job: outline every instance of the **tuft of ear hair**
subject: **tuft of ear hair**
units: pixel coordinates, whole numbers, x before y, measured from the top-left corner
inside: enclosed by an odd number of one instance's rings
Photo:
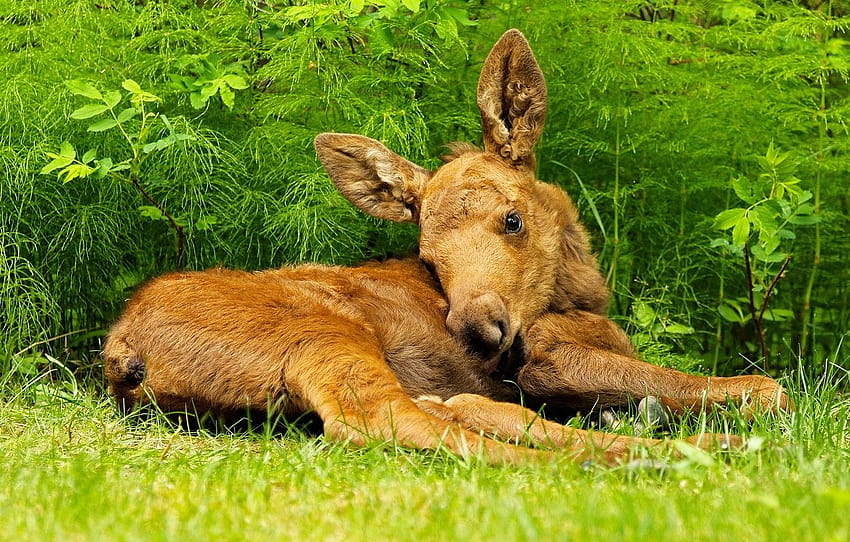
[[[484,63],[479,80],[477,101],[481,116],[485,150],[498,155],[515,167],[533,171],[535,164],[533,149],[541,134],[545,120],[547,105],[547,92],[544,78],[528,42],[522,33],[514,28],[504,33],[489,53]]]

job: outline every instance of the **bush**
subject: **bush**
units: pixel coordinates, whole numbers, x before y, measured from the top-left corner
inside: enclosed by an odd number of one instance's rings
[[[218,1],[127,2],[55,1],[28,3],[0,0],[0,95],[4,96],[0,111],[0,262],[4,373],[12,371],[12,355],[49,338],[70,334],[34,348],[77,359],[86,357],[136,284],[174,266],[260,268],[307,260],[344,263],[406,251],[416,245],[414,229],[372,221],[350,207],[333,188],[315,160],[311,138],[322,131],[357,132],[379,139],[416,162],[435,167],[441,144],[456,140],[480,141],[474,95],[479,65],[495,38],[512,25],[526,32],[546,74],[550,93],[550,115],[539,154],[540,178],[562,184],[577,200],[590,227],[615,297],[611,312],[641,341],[663,342],[702,356],[705,366],[728,372],[746,367],[746,359],[773,354],[770,369],[779,370],[791,363],[777,355],[789,347],[806,355],[835,350],[849,327],[846,175],[848,169],[848,12],[837,1],[809,5],[796,2],[572,2],[544,7],[532,2],[352,1],[265,3]],[[749,205],[739,198],[745,178],[756,192],[769,148],[785,154],[797,187],[808,194],[809,220],[778,224],[786,233],[774,252],[792,257],[769,295],[765,295],[781,263],[755,252],[770,221],[759,211],[739,216],[749,224],[723,231],[718,214]],[[153,97],[144,110],[155,115],[141,132],[143,117],[136,114],[108,127],[130,104],[129,80]],[[81,109],[96,103],[80,87],[121,95],[114,112]],[[42,168],[61,155],[64,142],[75,150],[71,161],[41,175]],[[752,319],[768,301],[761,320],[765,351]],[[183,229],[183,252],[178,255],[176,225]],[[782,203],[777,203],[771,219],[782,221]]]

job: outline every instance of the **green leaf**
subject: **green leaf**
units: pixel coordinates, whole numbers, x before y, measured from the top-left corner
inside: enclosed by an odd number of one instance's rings
[[[465,9],[459,8],[448,7],[443,9],[443,13],[447,14],[455,21],[460,24],[464,26],[476,26],[479,22],[469,19],[468,13]]]
[[[776,263],[784,261],[788,254],[781,252],[774,252],[776,247],[772,243],[769,247],[757,245],[751,247],[751,252],[754,258],[762,262],[769,263]],[[771,251],[766,250],[770,247]]]
[[[103,98],[101,94],[94,86],[87,82],[79,80],[68,80],[64,82],[66,86],[73,94],[82,96],[97,100],[102,100]]]
[[[365,5],[364,0],[351,0],[349,3],[351,11],[355,14],[360,13],[363,9]]]
[[[401,0],[405,7],[406,7],[411,11],[415,13],[419,11],[420,7],[420,1],[418,0]]]
[[[206,99],[202,96],[201,92],[193,92],[189,94],[190,103],[194,109],[203,109],[206,104]]]
[[[52,155],[56,156],[53,160],[46,165],[40,170],[40,174],[47,174],[59,169],[63,168],[67,166],[72,163],[74,159],[60,156]]]
[[[686,462],[705,467],[711,467],[716,463],[714,459],[710,454],[703,450],[683,441],[673,440],[672,444],[679,453],[684,457]],[[707,439],[712,437],[706,436]]]
[[[117,122],[120,124],[125,122],[136,116],[139,112],[136,108],[131,107],[123,110],[118,114],[117,118]]]
[[[108,157],[106,157],[97,161],[97,167],[93,175],[95,178],[100,179],[104,178],[110,171],[113,165],[113,161]]]
[[[728,229],[736,225],[741,219],[745,217],[746,209],[740,208],[733,208],[721,212],[715,217],[714,226],[715,228],[723,230]]]
[[[69,142],[65,141],[60,144],[60,149],[58,154],[52,153],[47,153],[47,156],[54,159],[40,170],[40,174],[46,174],[59,169],[64,168],[73,163],[76,156],[76,153],[73,147]]]
[[[783,204],[787,205],[787,202],[770,199],[772,200],[768,200],[764,201],[759,205],[767,208],[776,216],[785,216],[786,208]]]
[[[95,149],[91,149],[84,154],[80,161],[87,164],[88,163],[93,160],[96,156],[96,151]]]
[[[693,334],[695,331],[693,327],[687,326],[681,324],[675,323],[668,323],[663,326],[664,332],[671,334],[684,335]]]
[[[767,321],[781,322],[791,320],[794,316],[793,311],[786,309],[769,309],[764,312],[763,319]]]
[[[378,19],[390,19],[396,16],[400,3],[396,0],[384,0],[380,3],[384,5],[376,10],[375,15]]]
[[[45,358],[40,354],[31,354],[23,355],[17,354],[12,357],[12,366],[11,368],[12,374],[20,374],[30,376],[38,374],[39,370],[39,364],[43,362]]]
[[[91,125],[87,129],[87,131],[92,132],[101,132],[117,126],[118,124],[117,120],[113,118],[105,118]]]
[[[750,223],[746,216],[742,216],[735,224],[733,229],[732,236],[733,243],[737,246],[743,246],[748,240],[750,232]]]
[[[722,16],[729,21],[744,21],[754,19],[757,15],[757,10],[752,6],[744,4],[732,3],[731,2],[727,4],[723,4],[721,11]]]
[[[131,79],[127,79],[122,83],[122,87],[131,93],[130,102],[137,108],[141,109],[143,103],[148,102],[154,102],[159,101],[159,97],[142,89],[138,83]]]
[[[88,104],[78,109],[71,113],[70,117],[77,120],[87,119],[103,113],[108,110],[108,106],[101,104]]]
[[[724,303],[718,307],[718,311],[721,317],[725,320],[730,322],[739,323],[742,321],[742,315],[737,311],[729,305]]]
[[[137,82],[132,79],[128,79],[122,82],[122,87],[126,90],[134,94],[139,94],[143,92],[142,88],[140,86]]]
[[[138,209],[141,216],[149,218],[153,220],[162,220],[163,216],[162,212],[157,207],[151,206],[139,206]]]
[[[220,80],[213,80],[208,84],[201,88],[200,92],[202,98],[206,101],[217,93],[221,84]]]
[[[440,18],[434,28],[435,31],[440,38],[446,41],[457,38],[458,34],[456,21],[449,17],[444,18]]]
[[[142,94],[138,96],[139,97],[137,98],[143,102],[156,102],[160,100],[160,98],[152,93],[144,92]]]
[[[765,240],[763,245],[763,249],[766,255],[772,254],[778,247],[781,241],[781,237],[778,235],[774,235],[769,238]]]
[[[223,103],[231,110],[233,109],[235,101],[235,95],[233,91],[226,85],[221,85],[219,89],[219,94]]]
[[[772,252],[774,253],[767,254],[764,260],[767,263],[779,263],[784,261],[788,256],[788,254],[783,252]]]
[[[168,115],[162,114],[159,117],[168,130],[170,134],[173,134],[174,130],[172,125],[170,121],[167,116]]]
[[[799,215],[809,215],[814,213],[815,209],[813,205],[809,203],[805,203],[798,206],[795,212]]]
[[[231,88],[237,90],[242,90],[250,87],[243,77],[236,75],[232,74],[228,74],[222,78],[227,85]]]
[[[176,142],[176,138],[173,134],[160,139],[155,142],[158,150],[168,147]]]
[[[109,109],[113,108],[120,103],[121,99],[121,93],[116,90],[112,90],[114,91],[107,92],[105,96],[104,95],[104,100]]]
[[[59,156],[73,159],[77,156],[74,148],[69,142],[65,141],[60,144],[60,149]]]
[[[778,225],[775,220],[775,215],[773,210],[767,206],[760,205],[751,209],[748,216],[759,231],[763,231],[766,235],[774,235],[778,228]]]
[[[200,231],[204,231],[209,229],[218,222],[217,218],[212,215],[205,215],[195,222],[194,226],[196,230]]]
[[[773,141],[770,141],[768,148],[765,154],[765,158],[770,162],[773,162],[776,158],[778,152],[775,147]]]
[[[807,190],[803,190],[798,196],[797,201],[798,204],[800,204],[810,200],[813,196],[812,192]]]
[[[147,144],[142,147],[142,152],[149,153],[157,150],[161,150],[178,142],[178,141],[182,141],[194,139],[191,135],[185,134],[172,134],[155,141]]]
[[[752,184],[748,178],[742,176],[732,180],[732,186],[733,190],[739,199],[750,205],[756,202],[756,198],[753,193],[754,192]]]
[[[640,327],[646,329],[657,319],[656,313],[647,302],[637,301],[634,304],[632,309],[634,322]]]
[[[67,183],[77,178],[85,178],[95,171],[93,168],[85,164],[71,164],[60,173],[60,177],[64,175],[63,183]]]

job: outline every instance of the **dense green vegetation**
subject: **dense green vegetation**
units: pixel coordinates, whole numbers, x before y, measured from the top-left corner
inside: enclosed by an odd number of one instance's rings
[[[502,30],[515,25],[527,33],[548,79],[551,108],[540,156],[540,177],[567,187],[581,206],[614,294],[613,312],[650,354],[682,350],[709,370],[728,373],[757,366],[774,371],[793,366],[798,358],[814,370],[822,358],[836,358],[850,319],[848,243],[848,117],[850,113],[848,6],[840,2],[570,2],[551,7],[517,1],[464,3],[447,0],[368,2],[67,2],[0,2],[0,96],[0,239],[1,373],[30,377],[47,367],[87,368],[103,332],[135,284],[177,266],[260,268],[307,260],[344,263],[412,249],[416,234],[412,229],[379,223],[353,210],[332,188],[312,153],[311,138],[321,131],[350,131],[376,137],[415,161],[433,166],[444,142],[480,139],[474,97],[479,64]]]
[[[773,370],[834,355],[848,328],[848,153],[847,120],[850,113],[848,7],[840,2],[656,2],[572,2],[546,8],[520,2],[349,2],[268,4],[249,2],[80,2],[2,2],[0,145],[0,256],[3,372],[31,372],[55,359],[73,366],[86,359],[132,287],[148,277],[178,266],[260,268],[307,260],[343,263],[412,249],[416,232],[364,218],[336,194],[316,163],[310,140],[320,131],[351,131],[376,137],[409,158],[434,167],[441,143],[480,139],[473,95],[479,64],[496,37],[507,27],[518,26],[528,35],[547,76],[552,106],[540,153],[540,177],[568,188],[582,207],[615,296],[612,311],[650,352],[674,343],[715,371],[730,372],[755,364]]]
[[[484,539],[847,540],[850,535],[850,439],[846,339],[850,321],[850,127],[850,4],[836,0],[567,1],[345,0],[268,2],[257,0],[0,0],[0,415],[0,540],[91,539],[136,540],[285,539],[407,540]],[[500,469],[434,452],[413,452],[384,445],[362,450],[326,442],[294,428],[282,438],[276,433],[185,432],[158,418],[136,425],[119,418],[101,391],[100,340],[135,285],[165,270],[223,265],[251,270],[303,261],[346,263],[415,249],[416,229],[378,222],[356,211],[335,191],[313,155],[312,138],[325,130],[374,136],[417,163],[436,168],[442,144],[456,140],[480,142],[475,90],[480,64],[494,41],[510,26],[526,33],[547,78],[551,109],[539,152],[539,177],[565,187],[578,203],[614,295],[610,313],[630,332],[647,360],[719,374],[765,371],[785,378],[798,410],[744,422],[738,415],[701,415],[676,430],[688,435],[704,428],[756,435],[747,450],[723,457],[694,453],[669,461],[664,472],[624,468],[583,470],[565,458],[555,464]]]

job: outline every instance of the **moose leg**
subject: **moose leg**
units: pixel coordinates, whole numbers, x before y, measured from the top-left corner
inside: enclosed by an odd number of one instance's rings
[[[621,460],[641,449],[664,451],[670,449],[671,441],[633,437],[608,433],[587,431],[566,426],[546,420],[534,411],[517,404],[500,402],[475,394],[459,394],[443,402],[438,397],[426,396],[418,398],[416,402],[421,408],[445,419],[453,421],[470,430],[484,432],[497,438],[539,446],[556,448],[568,451],[576,458],[588,458],[594,455],[603,457],[610,462]],[[741,447],[743,441],[736,435],[700,434],[686,439],[688,443],[710,450]]]
[[[418,407],[406,393],[384,360],[378,348],[349,344],[312,348],[309,354],[293,360],[287,369],[286,387],[304,408],[313,409],[323,421],[326,436],[333,439],[363,445],[371,441],[394,441],[404,446],[423,449],[445,448],[460,456],[482,456],[487,462],[512,464],[554,460],[555,456],[549,453],[500,442],[466,430],[458,425],[427,413]]]
[[[659,367],[634,358],[626,336],[612,321],[596,315],[577,311],[564,314],[549,314],[540,319],[529,332],[528,344],[530,349],[529,361],[520,370],[516,381],[528,398],[557,406],[576,408],[607,407],[622,406],[630,400],[638,400],[648,396],[657,396],[666,407],[682,412],[730,402],[745,406],[772,410],[788,408],[788,400],[781,386],[771,378],[755,375],[731,377],[707,377],[687,374],[672,369]]]

